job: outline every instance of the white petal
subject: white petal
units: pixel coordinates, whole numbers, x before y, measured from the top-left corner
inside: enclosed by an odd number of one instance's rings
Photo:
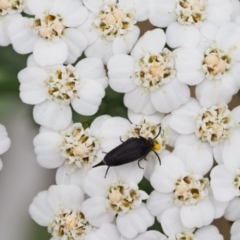
[[[144,233],[139,235],[135,240],[147,240],[145,239],[150,240],[167,240],[167,237],[158,231],[152,230],[148,231],[147,231]]]
[[[113,42],[111,41],[106,41],[99,38],[99,39],[96,40],[92,45],[88,46],[85,52],[86,57],[96,57],[100,58],[103,62],[105,64],[107,64],[108,60],[113,56],[113,52],[112,48]]]
[[[204,175],[209,172],[213,165],[213,156],[211,150],[210,152],[208,148],[198,148],[198,146],[180,145],[176,146],[173,152],[173,154],[180,158],[183,162],[185,166],[185,169],[189,172],[195,172],[193,173]]]
[[[149,21],[155,26],[162,28],[166,27],[173,22],[176,21],[176,17],[174,16],[174,12],[176,5],[176,1],[172,0],[165,1],[163,0],[158,1],[154,0],[150,0],[149,3],[149,9],[150,13],[149,17]]]
[[[171,193],[175,188],[175,182],[183,175],[184,171],[184,166],[181,160],[175,156],[173,155],[168,155],[161,159],[162,163],[161,166],[156,166],[154,171],[151,177],[151,185],[158,191],[164,193]]]
[[[35,148],[34,150],[37,156],[37,160],[39,164],[43,167],[48,168],[56,168],[60,166],[64,163],[65,160],[61,155],[60,147],[63,140],[60,134],[59,134],[55,132],[44,132],[39,134],[34,138],[33,143]]]
[[[175,235],[179,233],[184,231],[185,229],[181,221],[180,214],[180,208],[176,207],[173,207],[168,209],[162,214],[161,219],[161,225],[165,234],[169,236]]]
[[[231,72],[235,83],[238,87],[239,90],[240,86],[240,77],[239,79],[240,73],[240,63],[238,62],[234,64],[233,65],[231,69]]]
[[[172,22],[168,27],[166,31],[167,43],[171,48],[182,47],[187,47],[192,48],[196,47],[200,40],[200,33],[196,26],[192,25],[189,26],[183,25],[177,22]]]
[[[212,203],[208,200],[203,200],[192,206],[187,206],[185,205],[181,207],[181,218],[182,222],[185,227],[190,228],[196,227],[199,228],[203,226],[209,225],[213,220],[214,218],[214,209]]]
[[[172,193],[169,194],[161,193],[157,191],[152,191],[152,192],[150,195],[150,196],[147,201],[147,206],[150,211],[151,211],[152,215],[156,216],[160,216],[159,217],[158,219],[160,220],[161,216],[165,210],[173,206],[174,203],[173,202]]]
[[[83,51],[84,51],[88,44],[87,40],[85,36],[80,30],[68,28],[64,32],[64,40],[67,46],[68,50],[68,55],[66,61],[66,63],[73,63],[81,56]]]
[[[87,220],[94,226],[99,227],[103,224],[106,223],[110,223],[113,221],[115,217],[110,213],[107,210],[106,202],[106,198],[102,197],[95,197],[88,199],[83,203],[82,207],[82,211]]]
[[[54,212],[58,211],[60,206],[62,209],[79,210],[80,210],[82,204],[84,200],[84,193],[78,186],[74,185],[52,185],[48,190],[48,195],[47,199],[50,207],[54,210]]]
[[[237,190],[233,183],[236,173],[235,169],[230,167],[223,164],[217,166],[212,169],[211,174],[211,185],[213,190],[214,198],[219,201],[226,202],[231,200],[234,198],[236,190]]]
[[[79,78],[83,80],[88,80],[88,79],[97,81],[98,83],[102,85],[104,89],[107,87],[108,83],[108,79],[106,75],[106,71],[105,71],[103,63],[101,59],[95,58],[86,58],[82,60],[76,65],[76,69],[79,74]]]
[[[28,0],[27,5],[27,6],[31,12],[35,15],[41,14],[45,12],[46,10],[50,10],[52,7],[55,0],[40,0],[42,1],[34,0]]]
[[[0,170],[2,170],[3,166],[3,164],[1,158],[0,159]]]
[[[130,53],[130,52],[135,44],[140,34],[140,30],[139,27],[135,26],[132,26],[134,27],[130,30],[128,32],[125,36],[117,36],[113,41],[112,50],[114,54],[126,54]]]
[[[75,169],[71,166],[67,166],[63,165],[57,169],[56,176],[56,181],[57,185],[65,184],[68,185],[74,184],[80,187],[82,191],[84,191],[83,186],[83,182],[86,176],[87,172],[86,170],[77,168],[78,169]]]
[[[33,201],[30,206],[29,209],[30,216],[40,225],[43,226],[48,226],[52,221],[54,217],[54,212],[50,207],[47,200],[47,191],[43,191],[39,193],[38,194],[33,200]]]
[[[83,4],[89,9],[94,12],[98,12],[100,9],[104,4],[113,3],[113,4],[116,3],[116,0],[109,0],[105,1],[101,0],[83,0]]]
[[[86,19],[88,15],[88,12],[86,8],[82,5],[81,1],[75,0],[67,0],[69,1],[61,0],[54,0],[53,12],[54,11],[55,11],[59,13],[63,19],[63,24],[68,27],[76,27],[83,23]]]
[[[152,114],[156,112],[156,110],[149,108],[146,109],[147,104],[150,102],[150,96],[149,92],[146,91],[145,88],[137,86],[133,91],[127,92],[124,96],[124,103],[126,107],[136,112],[141,112],[145,114]]]
[[[131,55],[135,57],[136,58],[140,57],[141,53],[146,52],[148,52],[152,54],[159,54],[159,52],[161,52],[163,48],[166,43],[166,37],[164,31],[161,29],[155,29],[153,30],[147,31],[139,40],[136,44],[131,53]]]
[[[220,234],[218,229],[214,226],[210,225],[211,226],[207,226],[197,230],[194,235],[194,237],[195,237],[199,240],[211,239],[212,240],[224,240],[223,236]]]
[[[176,131],[182,134],[188,134],[193,133],[196,129],[196,121],[195,119],[198,115],[201,108],[201,107],[198,102],[198,101],[193,98],[190,98],[190,99],[186,104],[182,106],[178,109],[172,112],[172,115],[169,122],[171,128],[172,128]]]
[[[164,117],[164,114],[158,112],[151,115],[146,115],[139,113],[137,113],[129,109],[128,110],[128,117],[132,123],[139,124],[139,122],[143,120],[144,118],[146,122],[156,124],[156,125],[161,123]]]
[[[93,80],[88,80],[83,82],[79,90],[78,89],[78,94],[79,98],[74,98],[71,103],[74,110],[80,114],[87,116],[90,116],[96,113],[98,109],[105,94],[104,88],[97,82]]]
[[[237,107],[236,107],[231,111],[234,121],[239,123],[240,121],[240,106],[239,106]]]
[[[115,55],[109,59],[108,64],[108,74],[111,88],[118,92],[128,92],[136,88],[136,86],[132,78],[133,72],[134,74],[135,65],[135,61],[133,57],[123,54],[117,54],[119,55]]]
[[[148,4],[149,0],[135,0],[134,2],[135,4],[137,16],[137,21],[144,21],[148,19],[149,15]]]
[[[95,119],[92,123],[90,127],[90,128],[92,135],[96,136],[98,138],[102,137],[101,136],[101,130],[103,123],[107,120],[111,118],[111,116],[107,115],[104,115],[100,116],[96,118]]]
[[[11,144],[11,141],[9,137],[8,138],[8,134],[5,127],[1,124],[0,125],[0,155],[7,151],[9,148]]]
[[[151,92],[150,95],[151,101],[157,111],[164,113],[168,113],[180,107],[180,106],[188,101],[190,97],[190,91],[187,85],[182,83],[175,78],[170,80],[170,82],[164,85],[158,90],[154,92]]]
[[[67,45],[64,41],[60,40],[56,42],[51,42],[44,39],[38,39],[38,40],[34,46],[33,53],[35,61],[41,66],[53,65],[58,64],[62,64],[67,59],[68,51]]]
[[[240,239],[240,230],[239,232],[240,226],[240,220],[239,220],[235,222],[234,222],[231,228],[231,240],[236,240]]]
[[[84,180],[84,187],[85,191],[89,196],[94,197],[100,196],[103,197],[107,197],[108,191],[108,187],[112,185],[115,180],[116,182],[117,176],[114,169],[110,168],[108,172],[106,178],[105,175],[108,167],[106,166],[98,166],[100,167],[93,168],[88,172]]]
[[[72,117],[72,113],[71,109],[69,105],[64,106],[60,106],[60,105],[54,102],[50,101],[44,101],[44,102],[34,106],[33,113],[33,115],[34,119],[37,123],[46,127],[51,128],[55,130],[59,130],[63,129],[67,127],[71,121]]]
[[[202,25],[199,30],[200,30],[201,34],[206,38],[210,40],[215,40],[216,35],[219,29],[217,26],[207,21],[206,21],[202,23]]]
[[[216,219],[221,218],[224,214],[226,209],[229,204],[229,202],[221,202],[216,200],[213,196],[210,190],[209,192],[209,200],[211,201],[214,208],[214,219]]]
[[[225,218],[229,221],[235,221],[239,219],[240,213],[240,198],[238,197],[236,197],[232,199],[229,204],[225,211],[224,215],[224,219]]]
[[[8,34],[10,38],[12,44],[15,51],[21,54],[25,54],[29,53],[33,51],[35,45],[39,38],[39,36],[33,34],[32,30],[29,26],[29,23],[30,19],[25,17],[21,17],[16,19],[9,24],[8,29]]]
[[[224,146],[225,143],[223,141],[222,143],[218,143],[218,145],[213,147],[213,154],[215,161],[219,164],[223,164],[223,160],[222,153]]]
[[[34,59],[33,54],[32,54],[28,57],[27,62],[27,67],[30,67],[28,68],[33,67],[38,67],[39,68],[40,67],[36,62]]]
[[[29,67],[22,70],[18,73],[18,78],[21,84],[20,87],[20,97],[23,102],[29,104],[37,104],[42,102],[46,100],[47,94],[47,88],[44,82],[48,75],[47,72],[42,69],[38,67]]]
[[[122,215],[118,215],[117,220],[116,218],[116,223],[119,230],[122,235],[127,238],[132,238],[136,237],[138,233],[141,233],[147,230],[147,228],[154,224],[154,218],[150,213],[146,207],[144,203],[143,203],[137,208],[133,210],[135,211]]]

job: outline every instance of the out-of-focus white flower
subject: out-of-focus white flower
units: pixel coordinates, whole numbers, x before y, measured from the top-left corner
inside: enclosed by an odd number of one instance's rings
[[[208,39],[214,39],[215,36],[219,28],[225,23],[230,22],[233,8],[231,0],[222,0],[221,2],[213,0],[171,0],[165,1],[153,0],[149,0],[149,10],[150,12],[149,19],[152,24],[156,26],[164,28],[167,27],[166,33],[167,37],[167,41],[168,45],[172,48],[181,47],[195,47],[199,42],[202,35]]]
[[[190,96],[190,92],[188,86],[180,82],[175,76],[176,71],[175,70],[173,53],[171,51],[164,47],[166,40],[165,33],[160,28],[147,32],[141,37],[133,49],[130,56],[121,54],[113,56],[108,63],[108,73],[110,81],[110,86],[116,91],[125,93],[124,100],[124,104],[130,109],[136,112],[141,112],[145,114],[152,114],[158,111],[162,113],[168,113],[177,108],[188,101]]]
[[[135,25],[138,21],[145,21],[148,17],[148,0],[83,0],[83,2],[87,8],[91,11],[87,20],[83,25],[79,27],[86,35],[88,39],[90,45],[85,51],[85,55],[88,57],[98,57],[102,59],[105,64],[107,63],[109,58],[113,55],[122,53],[127,55],[129,53],[136,42],[138,38],[140,33],[140,29]]]
[[[234,197],[229,203],[226,209],[225,210],[224,217],[229,221],[235,221],[240,219],[240,198],[238,197]]]
[[[185,158],[178,158],[183,156],[177,152],[173,152],[174,155],[165,156],[162,160],[162,166],[156,166],[151,178],[151,183],[155,190],[151,194],[147,202],[147,205],[153,215],[156,216],[159,222],[164,223],[161,219],[167,210],[175,208],[179,208],[181,221],[184,227],[189,228],[198,227],[198,228],[209,225],[213,220],[214,218],[218,218],[222,216],[227,205],[227,204],[218,202],[213,199],[209,185],[209,179],[204,177],[211,167],[213,161],[209,158],[202,158],[198,155],[198,151],[196,148],[189,146],[189,154],[185,154]]]
[[[232,226],[231,227],[231,240],[239,240],[240,238],[240,220],[239,220],[235,222],[234,222]]]
[[[88,15],[88,11],[82,4],[81,0],[71,0],[67,1],[63,0],[28,0],[27,5],[30,15],[35,15],[34,18],[21,17],[9,24],[8,31],[10,39],[14,49],[20,54],[33,53],[34,58],[39,65],[43,66],[75,62],[87,46],[87,40],[84,34],[80,30],[76,28],[86,20]]]
[[[33,116],[37,123],[46,127],[56,130],[61,130],[65,128],[70,124],[72,117],[72,112],[70,104],[77,113],[88,116],[96,113],[105,94],[104,88],[107,86],[107,79],[103,64],[101,60],[96,58],[89,58],[81,60],[74,68],[72,65],[64,66],[54,66],[47,68],[42,68],[36,65],[30,58],[28,62],[28,67],[19,72],[18,77],[21,84],[20,87],[20,97],[25,103],[34,105]]]
[[[239,126],[240,118],[240,107],[236,107],[231,112],[226,104],[217,104],[210,107],[202,107],[197,100],[191,98],[189,102],[178,109],[172,112],[169,123],[174,130],[182,135],[177,139],[176,144],[187,148],[188,145],[192,145],[197,146],[200,151],[207,151],[211,154],[213,153],[215,160],[219,163],[231,161],[231,157],[237,158],[236,152],[239,148],[238,143],[240,136],[240,130]]]
[[[87,237],[94,228],[88,218],[84,215],[82,211],[82,207],[84,200],[84,193],[80,189],[80,188],[74,185],[60,185],[58,186],[51,186],[47,191],[43,191],[38,194],[33,200],[30,206],[29,211],[31,216],[39,225],[44,226],[48,228],[48,232],[52,234],[53,238],[50,240],[61,240],[66,239],[83,240],[87,240]]]
[[[13,0],[1,0],[0,5],[0,46],[6,46],[10,44],[10,38],[9,38],[7,30],[10,23],[16,19],[18,19],[22,16],[20,14],[23,10],[25,8],[26,2],[25,0],[17,0],[19,1]]]
[[[239,79],[240,71],[240,42],[239,38],[240,34],[240,27],[234,23],[229,23],[221,27],[213,41],[209,41],[205,40],[205,46],[196,49],[182,48],[176,50],[176,61],[177,77],[182,82],[191,85],[199,84],[196,89],[196,95],[202,105],[207,106],[211,106],[214,100],[218,99],[226,103],[230,102],[233,95],[237,92],[240,87],[240,77]]]
[[[154,150],[160,158],[170,153],[166,150],[166,145],[174,146],[175,141],[179,135],[169,127],[168,123],[169,119],[169,116],[164,117],[164,114],[157,113],[150,115],[145,115],[136,113],[128,109],[128,116],[131,122],[126,119],[119,117],[115,117],[107,119],[103,124],[101,134],[103,138],[102,143],[102,148],[104,152],[108,152],[116,147],[121,144],[121,140],[124,141],[132,137],[137,137],[141,136],[147,139],[150,137],[154,140],[154,146],[152,150]],[[144,175],[149,180],[154,169],[156,164],[159,164],[159,160],[155,153],[152,151],[147,155],[147,164]],[[160,125],[161,127],[161,132],[155,140],[154,138],[157,136],[160,131]],[[144,161],[143,161],[139,163],[140,167]]]
[[[5,127],[1,124],[0,125],[0,155],[6,152],[9,148],[11,144],[11,141],[9,137],[8,138],[8,134]],[[0,157],[0,170],[2,169],[3,165]]]
[[[90,128],[84,129],[81,123],[70,124],[66,129],[59,131],[55,131],[48,129],[43,130],[33,140],[38,163],[43,167],[48,168],[55,168],[60,167],[57,172],[56,179],[57,184],[76,184],[82,188],[83,180],[89,169],[105,158],[101,148],[101,138],[99,131],[103,122],[111,116],[104,115],[95,119],[91,124]]]
[[[108,167],[106,166],[101,166],[91,169],[84,180],[84,189],[86,193],[90,198],[85,201],[83,205],[83,212],[87,219],[91,221],[94,226],[99,227],[104,223],[111,223],[116,217],[116,224],[119,231],[125,238],[133,238],[137,236],[137,234],[146,231],[154,222],[154,218],[150,213],[146,206],[142,201],[148,198],[148,195],[143,191],[139,190],[138,185],[143,176],[143,170],[137,167],[137,162],[130,163],[131,164],[110,168],[106,177],[104,177]]]
[[[231,1],[233,5],[233,11],[231,15],[231,20],[233,21],[237,20],[235,19],[240,16],[240,1],[238,0],[231,0]]]

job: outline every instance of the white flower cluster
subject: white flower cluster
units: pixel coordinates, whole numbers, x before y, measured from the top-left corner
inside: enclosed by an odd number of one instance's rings
[[[11,43],[16,52],[23,54],[32,53],[28,58],[27,67],[19,72],[18,77],[20,84],[20,98],[25,103],[33,105],[33,119],[41,126],[39,133],[33,140],[38,163],[44,168],[57,168],[55,185],[37,195],[30,206],[30,215],[39,224],[47,227],[52,236],[51,240],[117,240],[121,239],[150,240],[224,240],[215,226],[211,225],[212,221],[223,216],[230,221],[235,221],[231,230],[231,240],[240,240],[240,106],[230,110],[228,104],[240,88],[240,2],[236,0],[58,0],[0,0],[0,45],[5,46]],[[124,93],[124,104],[128,109],[128,120],[121,117],[114,117],[103,115],[96,118],[88,129],[80,123],[72,123],[72,109],[83,116],[93,115],[98,111],[108,85],[116,92]],[[144,146],[133,148],[119,148],[118,153],[123,162],[114,162],[116,155],[111,159],[113,167],[104,166],[103,161],[107,153],[129,139],[137,140],[144,138],[153,144],[151,151],[140,159],[132,157],[132,151],[140,151]],[[0,154],[7,150],[10,144],[4,127],[0,126]],[[147,19],[157,28],[148,31],[140,37],[140,29],[136,24]],[[145,176],[154,189],[150,194],[141,189],[139,184]],[[162,232],[147,230],[155,223],[155,216],[162,228]],[[190,97],[190,86],[195,86],[195,98]],[[86,58],[78,60],[84,51]],[[219,164],[213,168],[214,160]]]

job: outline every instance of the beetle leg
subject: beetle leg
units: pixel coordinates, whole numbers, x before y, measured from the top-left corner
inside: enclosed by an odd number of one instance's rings
[[[124,143],[124,142],[121,138],[121,136],[119,137],[121,142]]]
[[[101,153],[107,154],[107,152],[103,152]]]
[[[108,171],[110,167],[109,165],[108,167],[105,174],[104,178],[106,178]]]
[[[153,150],[153,151],[156,155],[159,161],[160,166],[161,164],[161,160],[158,154]]]
[[[140,158],[138,161],[138,164],[139,168],[143,169],[145,169],[140,166],[140,161],[144,158]]]

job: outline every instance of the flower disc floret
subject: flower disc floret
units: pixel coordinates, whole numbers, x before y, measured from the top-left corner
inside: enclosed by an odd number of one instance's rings
[[[84,167],[86,168],[92,165],[97,159],[97,152],[99,148],[99,143],[97,139],[90,134],[90,130],[89,128],[84,130],[84,129],[81,123],[75,123],[72,127],[67,129],[66,131],[62,131],[60,132],[62,136],[63,140],[61,146],[61,154],[65,159],[65,164],[68,165],[73,165],[79,168],[83,168]]]
[[[208,179],[198,175],[188,175],[178,180],[175,185],[174,196],[175,203],[180,206],[185,205],[194,205],[208,196],[208,191],[209,181]]]
[[[177,6],[176,4],[175,14],[177,15],[177,19],[180,24],[185,25],[198,24],[202,22],[206,19],[207,15],[206,13],[207,5],[207,0],[177,0]]]
[[[117,36],[126,35],[126,34],[131,27],[137,22],[136,19],[136,10],[133,8],[127,11],[122,9],[118,4],[110,4],[108,5],[104,5],[101,9],[97,14],[97,16],[93,24],[98,30],[102,39],[111,40],[112,40]]]
[[[194,240],[195,238],[194,239],[194,234],[192,232],[184,231],[186,232],[179,233],[174,236],[170,236],[169,235],[168,240]]]
[[[135,80],[134,81],[136,85],[141,86],[142,86],[151,90],[152,91],[159,89],[162,85],[168,83],[170,80],[175,74],[174,64],[174,60],[172,56],[172,52],[170,51],[166,48],[164,48],[161,53],[157,54],[145,53],[140,59],[136,60],[135,74],[134,75]]]
[[[216,46],[211,46],[210,48],[206,49],[203,63],[202,68],[206,74],[206,78],[210,80],[214,80],[221,79],[225,73],[231,69],[231,60],[232,62],[231,56],[224,52]]]
[[[60,239],[69,240],[82,240],[86,237],[84,236],[91,231],[92,227],[89,223],[85,218],[83,213],[81,211],[77,211],[66,209],[60,209],[55,215],[55,216],[52,223],[48,226],[48,232],[52,234],[55,237]]]
[[[141,195],[136,184],[132,183],[132,184],[120,182],[116,182],[109,188],[108,192],[107,201],[107,206],[109,210],[113,215],[120,214],[124,214],[128,212],[138,206],[142,203]]]
[[[30,26],[33,28],[34,32],[43,38],[49,40],[51,40],[62,37],[64,31],[66,27],[63,23],[63,20],[61,16],[56,14],[51,13],[51,12],[48,11],[44,13],[34,17],[36,18],[31,20]]]
[[[231,129],[234,125],[231,112],[226,104],[221,104],[223,105],[213,106],[210,108],[202,108],[199,115],[197,119],[197,125],[196,136],[204,142],[209,142],[212,146],[217,144],[228,138]]]
[[[78,73],[76,72],[74,67],[71,65],[67,65],[69,66],[61,66],[60,68],[54,69],[49,69],[49,75],[47,79],[45,81],[48,91],[47,98],[58,103],[66,104],[70,104],[71,100],[75,97],[77,97],[77,92],[80,86],[80,82],[78,77]]]
[[[21,12],[24,8],[25,4],[24,5],[24,0],[1,0],[0,5],[0,16],[3,16],[8,14],[12,14],[17,12]]]

